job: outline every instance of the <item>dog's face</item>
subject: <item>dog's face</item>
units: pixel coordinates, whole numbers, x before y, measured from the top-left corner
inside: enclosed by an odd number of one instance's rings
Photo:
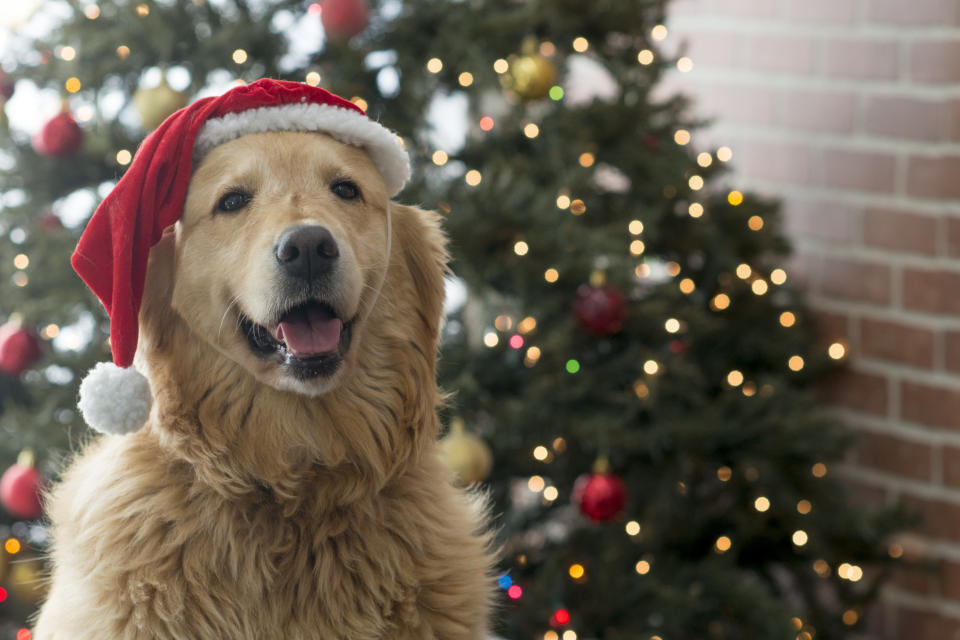
[[[365,323],[384,282],[390,233],[387,216],[388,196],[383,179],[365,152],[320,133],[275,132],[250,134],[214,148],[194,170],[182,218],[176,228],[176,265],[171,305],[196,334],[272,388],[317,396],[335,387],[350,372]]]

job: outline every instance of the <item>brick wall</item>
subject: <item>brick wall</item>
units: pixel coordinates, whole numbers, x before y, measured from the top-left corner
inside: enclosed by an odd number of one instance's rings
[[[862,495],[884,500],[902,499],[926,517],[923,527],[901,541],[908,554],[937,561],[940,573],[903,572],[884,593],[882,604],[871,616],[874,637],[901,640],[960,640],[960,2],[956,0],[673,0],[665,51],[684,51],[693,61],[693,71],[673,74],[668,84],[698,97],[698,113],[717,117],[714,125],[694,139],[695,146],[728,145],[734,150],[732,185],[783,197],[785,218],[799,252],[789,274],[806,285],[827,339],[841,339],[850,346],[849,369],[828,395],[844,422],[862,435],[843,473]]]

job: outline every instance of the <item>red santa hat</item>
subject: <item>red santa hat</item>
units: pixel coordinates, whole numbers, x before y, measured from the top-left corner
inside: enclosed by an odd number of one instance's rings
[[[364,148],[381,174],[391,196],[398,194],[410,176],[410,161],[397,135],[366,116],[358,106],[321,88],[297,82],[264,79],[232,89],[217,97],[203,98],[171,115],[143,141],[126,173],[93,214],[71,258],[74,269],[104,305],[111,319],[110,342],[116,367],[131,368],[137,344],[139,311],[143,294],[149,250],[161,239],[164,230],[180,218],[194,164],[214,147],[249,133],[273,131],[321,131],[347,144]],[[142,397],[135,400],[137,416],[125,417],[115,398],[94,400],[95,387],[114,388],[119,382],[116,371],[99,365],[81,386],[81,409],[90,424],[101,431],[126,432],[142,425],[150,406],[142,406]],[[142,390],[145,380],[128,383]]]

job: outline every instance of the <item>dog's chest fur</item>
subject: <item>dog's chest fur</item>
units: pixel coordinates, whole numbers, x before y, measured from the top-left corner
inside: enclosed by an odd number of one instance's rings
[[[141,442],[109,440],[86,454],[70,471],[84,481],[63,483],[74,491],[54,495],[52,519],[65,525],[56,530],[55,564],[81,568],[70,582],[87,600],[84,611],[113,617],[109,621],[99,618],[96,628],[115,638],[320,638],[360,640],[387,638],[472,638],[478,607],[487,608],[486,600],[475,595],[489,592],[485,552],[465,523],[476,521],[467,504],[442,490],[434,470],[415,471],[374,498],[344,507],[321,507],[313,500],[290,515],[268,490],[242,500],[230,500],[198,488],[180,464],[138,465],[140,456],[151,454],[145,438]],[[331,482],[330,471],[315,476],[317,493],[326,493],[323,482]],[[86,638],[70,634],[50,637]],[[405,499],[414,492],[417,501]]]

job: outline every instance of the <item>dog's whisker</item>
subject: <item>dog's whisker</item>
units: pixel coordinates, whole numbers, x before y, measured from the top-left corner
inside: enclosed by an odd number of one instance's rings
[[[218,329],[217,337],[217,341],[220,342],[222,335],[223,326],[226,318],[232,308],[239,303],[239,296],[233,296],[226,308],[221,318]],[[235,331],[239,328],[239,317],[237,315]]]

